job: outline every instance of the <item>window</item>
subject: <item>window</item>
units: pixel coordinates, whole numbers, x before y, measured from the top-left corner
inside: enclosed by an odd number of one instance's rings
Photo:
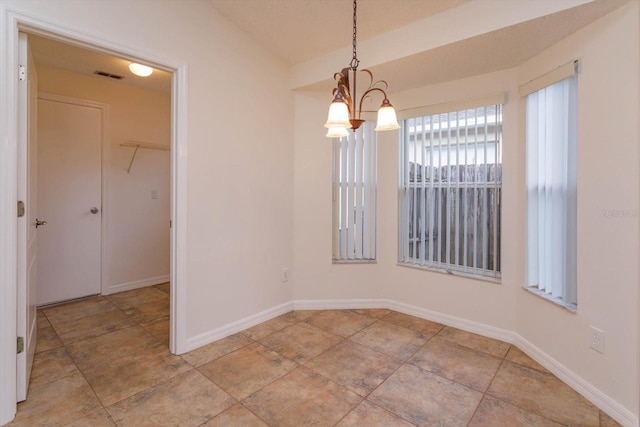
[[[402,264],[496,280],[500,279],[500,209],[502,186],[501,148],[502,104],[476,108],[403,120],[400,140],[400,199],[399,262]]]
[[[347,137],[333,139],[333,157],[334,161],[333,174],[333,257],[334,262],[358,262],[376,261],[376,203],[377,181],[377,140],[372,123],[366,122],[355,132],[350,131]]]
[[[576,137],[577,77],[573,76],[529,94],[526,99],[527,191],[528,195],[527,220],[527,287],[561,304],[574,309],[577,305],[576,276],[576,233],[577,205],[576,190],[577,186]]]

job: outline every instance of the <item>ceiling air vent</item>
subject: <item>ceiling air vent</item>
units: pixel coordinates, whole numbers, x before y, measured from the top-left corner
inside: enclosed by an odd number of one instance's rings
[[[94,74],[101,76],[108,77],[114,79],[121,80],[125,77],[123,76],[114,74],[98,70],[97,70],[93,72],[95,73]]]

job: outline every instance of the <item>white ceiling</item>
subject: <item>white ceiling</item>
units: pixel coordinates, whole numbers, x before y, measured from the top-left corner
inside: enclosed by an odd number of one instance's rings
[[[487,33],[381,65],[371,67],[371,71],[393,84],[392,91],[399,91],[473,76],[516,67],[578,30],[624,4],[628,0],[597,0],[590,3]],[[332,87],[333,81],[321,83],[327,87]]]
[[[429,50],[386,63],[368,67],[376,76],[390,82],[390,91],[398,91],[515,67],[630,0],[595,0],[576,7]],[[208,0],[218,11],[275,54],[292,65],[301,63],[351,45],[352,29],[352,0]],[[358,0],[358,42],[369,39],[406,25],[446,11],[452,12],[470,2],[481,2],[486,0]],[[304,87],[308,90],[329,90],[334,84],[331,74],[326,79]],[[345,57],[344,66],[348,64],[350,57]],[[519,0],[503,0],[514,2]]]
[[[630,0],[596,0],[586,4],[420,53],[369,68],[379,77],[389,81],[391,91],[398,91],[514,67]],[[348,0],[204,0],[276,55],[292,66],[351,45],[352,33],[352,2]],[[90,50],[31,35],[30,42],[36,64],[56,67],[106,80],[153,90],[170,91],[172,73],[156,69],[150,77],[142,78],[134,75],[127,69],[130,61]],[[366,40],[411,23],[478,0],[358,0],[358,41]],[[306,88],[328,90],[334,83],[329,74],[326,79]],[[125,76],[122,81],[94,75],[95,70]],[[345,67],[351,57],[347,57],[344,63]]]
[[[266,47],[291,65],[306,61],[351,44],[353,11],[352,0],[209,0],[215,9]],[[358,41],[365,40],[416,21],[462,5],[471,0],[359,0],[357,7],[357,23]]]

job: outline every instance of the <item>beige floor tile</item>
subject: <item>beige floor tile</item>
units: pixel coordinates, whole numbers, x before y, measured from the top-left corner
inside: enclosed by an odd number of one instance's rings
[[[296,363],[269,349],[258,343],[253,343],[199,367],[199,371],[228,393],[237,399],[241,400],[297,367]]]
[[[52,382],[67,376],[78,371],[77,367],[67,353],[64,347],[58,348],[36,353],[33,364],[31,374],[29,387],[32,388],[38,387]]]
[[[268,425],[261,420],[255,415],[240,403],[237,403],[230,408],[213,418],[203,425],[202,427],[230,427],[234,426],[243,427],[268,427]]]
[[[54,327],[59,337],[65,345],[69,344],[73,342],[95,337],[120,329],[130,326],[134,324],[123,312],[113,305],[113,310],[90,315],[68,322],[57,324]]]
[[[531,358],[515,346],[511,346],[505,358],[505,359],[518,364],[534,369],[547,373],[551,373],[547,369]]]
[[[168,316],[169,316],[170,299],[164,294],[166,298],[152,301],[128,309],[124,309],[124,313],[135,323],[142,323],[147,322]],[[158,292],[163,294],[160,290]]]
[[[157,343],[154,347],[124,356],[105,365],[86,371],[81,369],[87,380],[103,404],[107,406],[140,392],[187,371],[192,368],[181,357],[172,355],[164,345]]]
[[[344,310],[325,310],[307,319],[306,322],[310,324],[333,334],[344,337],[348,337],[358,332],[375,321],[373,318],[356,313],[352,311]]]
[[[104,297],[94,297],[37,311],[37,345],[28,400],[18,405],[18,415],[12,426],[114,426],[116,421],[121,425],[294,426],[310,425],[369,426],[446,425],[462,425],[475,413],[469,426],[553,426],[557,424],[611,427],[619,425],[514,346],[449,327],[436,331],[438,324],[385,309],[293,311],[239,333],[178,357],[168,352],[168,286],[160,285]],[[124,310],[128,311],[127,320],[142,323],[111,331],[110,321]],[[211,375],[241,397],[253,392],[240,403],[201,372],[211,367]],[[483,399],[481,393],[496,361],[505,357]],[[363,317],[372,323],[345,340]],[[103,408],[96,393],[119,415],[117,421]],[[55,327],[65,336],[66,346],[61,342]],[[410,361],[393,372],[403,360]]]
[[[142,328],[138,326],[134,326],[112,332],[93,338],[70,344],[67,348],[68,353],[74,361],[83,372],[90,372],[98,369],[122,358],[153,347],[157,345],[157,340],[151,336]]]
[[[197,367],[209,362],[247,345],[254,343],[251,339],[241,334],[235,334],[186,353],[180,356],[191,365]]]
[[[485,396],[469,424],[469,427],[493,427],[498,426],[521,427],[561,427],[562,425],[536,414],[524,410],[489,396]]]
[[[46,351],[64,346],[62,342],[53,328],[49,322],[46,320],[44,322],[39,322],[36,333],[36,353]],[[39,324],[43,323],[43,327]]]
[[[485,337],[455,328],[449,327],[445,327],[439,332],[438,337],[472,349],[486,353],[500,358],[504,358],[510,348],[510,344],[494,339]]]
[[[166,316],[147,322],[139,324],[142,327],[159,341],[168,347],[170,342],[170,316]]]
[[[374,323],[350,338],[353,341],[402,360],[405,360],[411,356],[428,341],[428,337],[420,332],[415,331],[389,323],[382,320],[379,320]]]
[[[305,366],[313,370],[362,396],[366,396],[372,391],[399,367],[400,363],[397,359],[350,341],[345,341],[308,362]]]
[[[413,425],[399,417],[381,408],[366,400],[365,400],[354,409],[335,426],[338,427],[412,427]]]
[[[297,322],[302,321],[318,313],[318,311],[314,310],[293,310],[278,317],[283,320],[293,322]]]
[[[623,427],[619,423],[602,411],[601,410],[599,414],[600,422],[600,427]]]
[[[504,360],[487,392],[490,395],[527,411],[536,413],[559,423],[584,426],[599,426],[599,410],[568,386],[560,381],[557,377]]]
[[[107,408],[117,425],[122,427],[131,426],[137,427],[146,426],[195,426],[200,425],[228,408],[235,403],[234,399],[195,370],[191,370],[166,382],[156,386],[108,407]]]
[[[154,286],[155,288],[164,292],[168,294],[170,294],[170,284],[168,281],[167,283],[159,284]]]
[[[105,298],[107,299],[120,309],[124,311],[130,310],[149,303],[161,301],[169,301],[169,295],[165,292],[153,286],[150,286],[108,295]]]
[[[40,308],[36,313],[36,327],[39,328],[50,324],[46,316],[43,311]]]
[[[404,365],[367,398],[374,403],[400,416],[406,420],[419,426],[431,425],[436,426],[466,426],[482,398],[482,393],[476,391],[431,373],[410,365]]]
[[[96,296],[64,304],[42,309],[47,318],[52,325],[56,326],[62,323],[75,321],[87,316],[112,311],[117,308],[109,301],[104,297],[100,296]]]
[[[431,340],[410,359],[409,363],[466,386],[482,392],[486,390],[502,362],[502,359],[464,347],[449,341],[436,337]]]
[[[444,325],[424,319],[399,312],[392,312],[384,317],[384,321],[413,330],[420,332],[428,336],[432,336],[438,333],[444,326]]]
[[[101,408],[83,417],[76,419],[65,425],[65,427],[115,427],[116,425],[109,414],[104,408]]]
[[[334,383],[312,371],[304,367],[299,367],[251,396],[244,400],[243,404],[268,424],[272,426],[286,427],[311,426],[330,426],[335,424],[360,402],[361,398],[356,394]]]
[[[100,403],[89,385],[78,371],[70,375],[39,387],[34,387],[29,390],[27,400],[19,404],[16,417],[11,425],[30,426],[49,426],[64,425],[78,418],[86,416],[100,408]]]
[[[244,335],[254,340],[258,340],[299,322],[299,320],[290,317],[287,312],[287,314],[274,318],[247,329],[241,332]]]
[[[281,354],[290,359],[302,364],[343,340],[341,337],[322,330],[306,323],[298,323],[294,325],[261,339],[260,342],[267,347]]]
[[[379,319],[383,318],[390,313],[392,313],[392,311],[387,309],[352,309],[351,311],[377,319]]]

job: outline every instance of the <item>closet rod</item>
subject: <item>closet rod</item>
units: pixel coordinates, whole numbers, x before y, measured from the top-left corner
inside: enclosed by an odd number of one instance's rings
[[[148,143],[136,141],[129,141],[124,143],[120,144],[121,146],[128,147],[134,147],[135,149],[131,159],[128,167],[127,172],[129,174],[133,163],[139,148],[148,149],[153,149],[165,151],[170,151],[170,147],[168,146],[158,144]]]

